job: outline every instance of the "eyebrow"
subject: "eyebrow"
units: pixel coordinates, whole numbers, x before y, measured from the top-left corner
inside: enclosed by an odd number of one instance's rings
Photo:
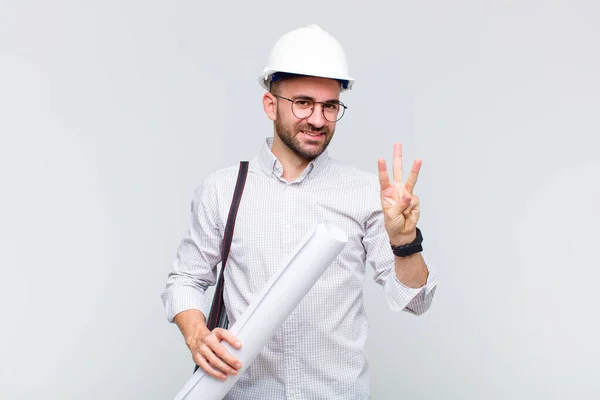
[[[299,99],[305,99],[313,101],[315,101],[316,100],[312,97],[307,95],[299,94],[295,96],[292,97],[294,98]],[[330,100],[325,100],[324,103],[340,103],[340,100],[338,99],[328,99]]]

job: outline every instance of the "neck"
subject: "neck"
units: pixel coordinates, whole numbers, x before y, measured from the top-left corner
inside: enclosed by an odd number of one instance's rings
[[[272,152],[282,165],[283,169],[283,178],[289,182],[297,179],[308,165],[310,161],[299,156],[283,143],[275,133],[272,148]]]

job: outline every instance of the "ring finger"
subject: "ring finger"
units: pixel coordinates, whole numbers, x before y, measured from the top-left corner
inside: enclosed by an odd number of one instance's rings
[[[212,367],[211,365],[204,356],[199,356],[198,359],[197,363],[205,372],[206,373],[216,378],[221,380],[225,380],[226,379],[226,375]]]
[[[234,374],[233,375],[237,374],[237,371],[228,365],[223,361],[206,345],[204,353],[203,354],[206,359],[212,366],[217,368],[224,373]]]

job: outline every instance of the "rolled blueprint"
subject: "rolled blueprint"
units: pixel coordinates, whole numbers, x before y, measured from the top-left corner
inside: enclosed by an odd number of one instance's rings
[[[222,381],[207,374],[200,368],[189,378],[174,400],[221,400],[234,385],[275,333],[283,324],[341,251],[347,242],[347,235],[338,227],[327,221],[317,223],[282,265],[272,276],[260,292],[229,330],[243,342],[241,349],[233,348],[227,341],[222,341],[222,345],[243,364],[237,375],[228,375],[226,380]]]

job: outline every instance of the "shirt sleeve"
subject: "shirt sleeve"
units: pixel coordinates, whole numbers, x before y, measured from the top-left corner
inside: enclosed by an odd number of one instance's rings
[[[366,251],[366,260],[374,270],[374,281],[382,286],[389,306],[392,311],[404,311],[416,315],[421,315],[428,310],[432,302],[438,280],[438,272],[431,263],[427,262],[425,252],[421,252],[428,269],[428,278],[424,286],[417,288],[411,288],[403,284],[397,277],[395,271],[395,256],[392,251],[384,223],[383,213],[380,209],[373,212],[366,224],[366,231],[362,241]]]
[[[207,180],[197,187],[192,198],[188,225],[188,231],[180,243],[172,269],[167,278],[166,287],[161,296],[168,321],[173,322],[174,317],[180,312],[191,309],[197,309],[204,313],[205,294],[207,287],[215,285],[217,277],[217,271],[216,267],[221,260],[221,251],[222,237],[218,222],[218,204],[214,186]]]

